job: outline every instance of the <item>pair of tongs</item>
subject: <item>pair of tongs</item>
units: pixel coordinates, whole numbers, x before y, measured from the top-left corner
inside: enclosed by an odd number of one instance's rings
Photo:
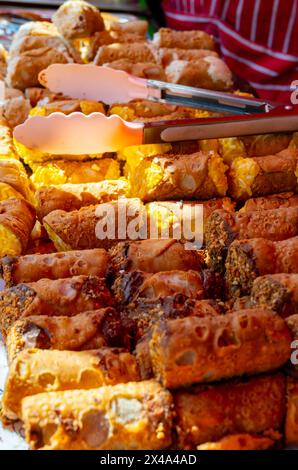
[[[90,117],[77,113],[66,117],[56,112],[47,117],[31,117],[28,123],[15,129],[15,137],[26,145],[30,146],[55,153],[55,145],[51,145],[51,141],[44,139],[42,147],[37,142],[38,134],[46,136],[45,125],[51,126],[52,137],[54,125],[64,126],[64,131],[70,137],[73,129],[85,128],[81,136],[73,135],[72,145],[66,146],[63,137],[59,140],[61,148],[63,139],[64,152],[75,153],[90,153],[111,152],[121,150],[124,146],[229,137],[280,132],[289,132],[298,131],[298,106],[282,106],[261,100],[151,80],[146,80],[134,77],[125,72],[102,66],[74,64],[54,64],[41,72],[39,77],[40,83],[55,93],[60,93],[73,99],[100,101],[109,105],[117,103],[125,104],[135,99],[143,99],[166,103],[171,103],[224,113],[225,117],[218,117],[142,123],[129,123],[115,115],[107,117],[94,112]],[[34,137],[28,139],[29,134]]]

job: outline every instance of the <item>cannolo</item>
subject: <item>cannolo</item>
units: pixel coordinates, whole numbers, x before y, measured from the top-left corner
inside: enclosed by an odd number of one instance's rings
[[[163,449],[170,446],[172,439],[172,398],[169,392],[164,389],[155,381],[143,381],[104,387],[88,390],[77,390],[39,394],[32,397],[25,398],[22,403],[22,419],[24,423],[26,440],[32,449],[65,450],[116,450],[120,449],[128,450]]]
[[[250,294],[253,282],[257,277],[269,274],[286,273],[298,273],[298,260],[297,256],[298,244],[298,237],[294,237],[289,239],[275,242],[261,238],[245,240],[235,241],[230,245],[226,263],[226,278],[227,290],[230,295],[237,297]]]
[[[44,278],[51,279],[59,279],[82,275],[97,276],[103,278],[105,277],[109,268],[110,259],[108,253],[102,249],[93,249],[95,250],[71,251],[63,253],[35,254],[16,257],[7,256],[0,260],[0,273],[8,288],[20,283],[32,283]]]
[[[114,348],[102,348],[97,350],[81,351],[69,351],[29,349],[20,352],[11,365],[6,381],[2,404],[5,417],[11,419],[20,418],[21,404],[23,398],[44,392],[48,392],[78,389],[90,389],[100,387],[104,385],[114,385],[118,383],[126,383],[132,381],[136,381],[140,379],[135,357],[124,349]]]
[[[165,321],[158,324],[153,328],[152,338],[149,345],[153,370],[156,378],[167,388],[178,388],[201,382],[213,382],[243,375],[252,375],[277,369],[283,365],[289,360],[291,352],[291,334],[284,320],[269,310],[251,309],[226,314],[221,316],[197,318],[190,317]]]
[[[73,276],[75,277],[54,280],[44,279],[31,283],[23,283],[0,292],[0,326],[3,337],[5,338],[10,327],[18,319],[34,315],[61,316],[73,316],[81,312],[97,309],[113,305],[113,299],[105,284],[105,280],[94,276]]]
[[[280,430],[285,416],[286,396],[285,377],[281,374],[261,376],[241,381],[233,381],[228,383],[205,386],[198,386],[192,389],[177,391],[174,395],[174,403],[177,420],[178,444],[181,449],[192,449],[201,444],[218,440],[231,434],[240,433],[251,433],[268,436],[269,432]]]

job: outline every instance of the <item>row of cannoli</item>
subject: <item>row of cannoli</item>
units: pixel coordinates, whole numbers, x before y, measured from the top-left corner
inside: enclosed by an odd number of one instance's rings
[[[286,443],[290,445],[298,442],[295,422],[297,385],[293,379],[286,379],[281,373],[260,376],[243,381],[236,380],[225,384],[199,386],[170,393],[155,381],[126,381],[139,379],[133,357],[126,353],[113,349],[103,349],[98,351],[75,353],[67,357],[63,352],[30,350],[18,357],[13,366],[4,398],[6,409],[20,414],[24,423],[26,439],[33,449],[64,450],[87,449],[163,449],[174,445],[181,449],[197,449],[227,448],[229,442],[233,450],[265,449],[276,446],[281,440],[281,432],[285,418],[285,431]],[[56,384],[65,390],[41,392],[43,372],[50,365],[53,374],[55,370],[55,360],[60,360],[69,365],[64,374],[56,367]],[[80,372],[86,373],[91,385],[89,390],[68,388],[73,381],[80,386]],[[28,377],[22,380],[24,388],[20,389],[18,381],[19,373],[17,369],[28,363]],[[112,377],[107,377],[103,364],[113,358]],[[22,400],[21,410],[11,394],[12,390]],[[56,390],[57,386],[49,385],[49,389]],[[92,388],[92,384],[100,384],[98,388]],[[82,367],[79,371],[76,358]],[[29,395],[24,396],[25,389]],[[34,370],[38,375],[33,375]]]
[[[52,254],[21,257],[2,261],[2,270],[8,286],[18,282],[28,283],[10,288],[2,294],[3,318],[11,317],[12,325],[7,324],[8,332],[6,342],[11,367],[4,396],[4,410],[8,418],[22,417],[26,431],[26,437],[32,448],[61,449],[103,449],[114,445],[113,441],[100,438],[92,419],[89,430],[95,442],[86,437],[83,419],[75,435],[56,422],[50,411],[64,409],[66,419],[73,413],[73,409],[87,411],[89,398],[97,396],[98,409],[103,411],[101,393],[114,394],[119,389],[128,391],[130,387],[137,396],[140,388],[150,395],[148,383],[154,384],[155,396],[166,393],[171,412],[175,410],[176,416],[173,426],[169,415],[167,431],[147,414],[146,398],[141,398],[138,406],[144,423],[147,418],[153,422],[151,448],[157,449],[175,445],[181,448],[223,448],[233,446],[257,448],[276,446],[280,439],[286,412],[285,380],[282,374],[254,377],[224,384],[198,385],[194,388],[179,390],[179,388],[196,384],[273,371],[287,364],[290,358],[294,327],[277,315],[264,307],[227,313],[216,301],[209,299],[219,296],[218,292],[212,292],[213,283],[221,280],[212,273],[202,270],[203,261],[199,254],[185,250],[182,244],[174,240],[146,241],[119,244],[108,254],[101,250]],[[104,278],[108,272],[116,279],[112,289],[118,309],[109,308],[74,314],[76,301],[78,310],[89,306],[93,309],[110,298],[102,279],[83,276],[93,267],[98,267],[95,252],[101,253],[102,273],[92,273]],[[133,429],[125,422],[126,418],[135,431],[139,429],[138,416],[131,416],[131,405],[123,412],[117,405],[113,419],[114,428],[120,422],[126,433]],[[297,433],[294,420],[295,404],[289,391],[286,438],[288,444],[295,443]],[[129,439],[120,447],[143,449],[148,441],[147,430],[144,437],[137,434],[134,447]],[[213,399],[221,404],[221,413],[216,424],[212,413]],[[26,404],[34,401],[37,405],[35,417],[27,410]],[[175,389],[171,394],[155,382],[143,380],[153,376],[166,388]],[[64,361],[62,352],[66,349],[76,351]],[[113,384],[135,381],[141,382],[130,384],[125,389]],[[224,406],[226,393],[233,398],[230,406]],[[197,414],[191,413],[192,401],[199,406]],[[159,416],[163,419],[167,406],[162,404]],[[71,270],[74,258],[78,260],[76,273]],[[139,340],[134,355],[134,338],[135,334]],[[250,399],[255,412],[248,415]],[[78,278],[61,280],[68,273]],[[45,276],[51,277],[54,281],[38,281]],[[26,305],[22,305],[22,291],[26,297]],[[57,364],[68,364],[67,372]],[[50,407],[43,406],[46,394]],[[294,380],[289,381],[289,390],[293,390]],[[106,348],[125,347],[121,351]],[[100,364],[94,362],[94,357],[100,357]],[[173,439],[173,429],[179,438]],[[47,433],[48,426],[55,431]],[[112,384],[112,388],[100,388]],[[28,371],[23,379],[24,368]],[[69,405],[65,409],[65,399]]]

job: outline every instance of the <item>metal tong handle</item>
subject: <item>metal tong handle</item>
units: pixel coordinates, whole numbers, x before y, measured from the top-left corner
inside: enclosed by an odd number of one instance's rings
[[[248,98],[231,94],[174,84],[153,80],[147,80],[148,92],[148,98],[153,101],[158,101],[208,110],[213,112],[230,113],[235,115],[254,114],[268,112],[276,107],[276,104],[253,98]]]

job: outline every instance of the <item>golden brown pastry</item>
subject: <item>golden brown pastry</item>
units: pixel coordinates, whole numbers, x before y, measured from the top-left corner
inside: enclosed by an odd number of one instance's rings
[[[93,276],[81,276],[54,280],[44,279],[31,283],[23,283],[0,292],[0,327],[3,337],[5,338],[9,329],[16,320],[29,316],[36,315],[59,316],[73,316],[81,312],[97,309],[113,305],[114,301],[109,291],[106,286],[104,279]]]
[[[191,270],[184,271],[180,270],[163,271],[153,274],[135,270],[130,272],[119,273],[112,287],[113,292],[118,302],[125,305],[140,299],[157,299],[174,296],[178,293],[187,298],[199,300],[206,298],[213,298],[222,297],[218,294],[221,292],[220,279],[218,275],[208,270],[197,271]]]
[[[158,50],[158,54],[159,58],[163,65],[163,66],[167,67],[172,61],[180,60],[187,61],[195,61],[200,60],[206,57],[218,57],[218,54],[214,51],[203,49],[191,49],[169,48],[162,48]]]
[[[298,242],[298,237],[294,237],[289,239],[275,242],[261,238],[242,240],[236,240],[230,245],[226,263],[226,280],[227,292],[234,297],[249,295],[254,281],[257,277],[269,274],[286,273],[298,273],[298,260],[297,256]]]
[[[112,266],[115,274],[122,270],[126,272],[137,270],[143,271],[151,273],[156,273],[161,271],[180,270],[184,271],[191,270],[200,270],[202,266],[203,262],[202,256],[196,251],[192,250],[185,250],[184,244],[174,239],[158,240],[150,239],[140,241],[122,242],[115,246],[110,252],[112,260]]]
[[[123,349],[113,348],[102,348],[97,350],[75,352],[52,350],[28,349],[20,352],[11,365],[6,381],[2,404],[5,417],[11,419],[20,418],[21,404],[23,398],[44,392],[48,392],[78,389],[88,389],[100,387],[104,385],[114,385],[118,383],[125,383],[140,380],[137,363],[135,357]]]
[[[9,256],[14,256],[21,255],[26,250],[31,232],[35,224],[36,216],[35,210],[32,205],[22,198],[10,198],[0,202],[0,257]]]
[[[169,28],[160,28],[158,32],[154,34],[153,44],[158,48],[170,48],[193,49],[204,49],[215,50],[215,44],[212,36],[202,31],[176,31]]]
[[[0,273],[6,284],[7,288],[20,283],[32,283],[44,278],[51,279],[58,279],[81,275],[92,275],[104,278],[109,268],[110,258],[107,252],[102,249],[94,249],[96,250],[73,251],[61,253],[35,254],[17,257],[13,257],[9,256],[5,257],[0,260]]]
[[[94,59],[94,64],[99,65],[107,64],[114,61],[122,59],[127,59],[136,64],[139,63],[156,63],[157,61],[156,54],[154,50],[150,45],[140,42],[136,43],[129,44],[123,43],[116,43],[108,45],[104,45],[99,48]]]
[[[167,81],[177,84],[220,91],[230,91],[233,85],[232,74],[228,67],[220,58],[212,56],[208,56],[201,59],[195,60],[173,60],[166,68]]]
[[[32,50],[11,58],[8,63],[7,74],[7,82],[9,86],[24,90],[29,87],[38,86],[39,83],[38,78],[38,74],[52,64],[59,63],[63,64],[73,62],[72,58],[64,52],[48,47],[44,47]]]
[[[50,238],[53,242],[57,250],[62,251],[77,249],[103,248],[108,249],[121,240],[133,238],[142,239],[147,238],[146,213],[145,208],[139,199],[127,199],[123,198],[116,201],[112,201],[106,204],[99,204],[94,206],[84,207],[77,211],[67,212],[60,210],[52,212],[43,218],[43,224]]]
[[[216,271],[223,272],[228,249],[232,242],[236,239],[238,240],[256,238],[263,238],[274,241],[284,240],[298,235],[298,207],[282,207],[275,209],[236,213],[230,211],[220,210],[214,211],[209,218],[205,231],[206,248],[208,252],[208,258],[209,266]]]
[[[137,34],[145,38],[148,30],[148,22],[145,20],[130,20],[132,21],[122,22],[115,21],[110,24],[110,31],[118,33],[127,34],[133,34],[131,33]]]
[[[250,433],[268,436],[269,431],[280,431],[285,416],[286,396],[286,390],[285,377],[281,374],[258,376],[247,380],[230,382],[206,386],[198,386],[191,389],[174,392],[174,402],[177,419],[178,444],[180,449],[192,449],[201,444],[208,442],[213,442],[231,434]]]
[[[225,196],[227,189],[227,179],[225,173],[227,168],[218,154],[214,153],[197,152],[190,155],[158,155],[144,158],[133,167],[128,167],[128,177],[131,187],[131,195],[146,201],[174,199],[207,199]]]
[[[229,192],[232,197],[237,200],[245,200],[251,197],[256,197],[285,192],[297,192],[297,176],[298,150],[294,148],[288,148],[274,155],[260,156],[261,157],[244,158],[240,157],[235,159],[230,168],[229,175]]]
[[[107,64],[108,67],[114,69],[118,70],[122,70],[131,75],[142,78],[147,79],[151,79],[155,80],[166,81],[166,75],[162,66],[158,64],[145,62],[146,63],[135,63],[127,59],[121,59],[114,61]]]
[[[212,382],[243,375],[250,375],[277,369],[283,365],[289,360],[291,353],[291,334],[285,322],[280,317],[270,310],[253,309],[249,310],[242,310],[217,317],[195,318],[190,317],[162,322],[154,327],[149,347],[153,370],[156,378],[167,388],[178,388],[201,382]]]
[[[143,450],[148,449],[155,450],[169,447],[172,440],[171,432],[172,424],[172,398],[169,392],[165,390],[155,381],[145,381],[141,382],[133,382],[83,391],[79,390],[38,394],[24,399],[22,405],[22,419],[24,423],[26,440],[32,449],[65,450],[119,450]]]
[[[276,209],[282,207],[294,207],[298,206],[298,195],[291,192],[286,193],[274,194],[262,197],[252,198],[247,200],[244,205],[239,212],[247,212],[252,211],[265,210]]]
[[[262,276],[255,279],[252,286],[250,301],[253,306],[269,308],[277,312],[281,316],[285,318],[298,313],[298,274],[289,274],[284,273],[280,274],[271,274]]]
[[[15,358],[20,351],[31,348],[61,350],[80,351],[92,349],[97,349],[106,346],[123,346],[125,339],[125,330],[121,324],[119,312],[110,307],[93,311],[83,312],[71,317],[67,316],[32,316],[26,317],[15,322],[9,331],[6,340],[7,354],[10,362]]]
[[[13,128],[23,123],[28,117],[31,109],[30,102],[22,96],[17,96],[5,100],[1,107],[1,111],[2,115],[5,119],[10,128]]]
[[[34,198],[28,178],[24,167],[21,162],[13,158],[0,158],[0,183],[4,183],[8,184],[16,191],[21,194],[24,198],[33,203],[34,202]]]
[[[75,184],[65,184],[53,186],[45,186],[36,191],[37,211],[37,215],[40,221],[41,220],[52,211],[59,210],[63,210],[68,212],[79,209],[86,206],[110,202],[121,197],[127,196],[128,190],[128,185],[126,180],[122,179],[116,180],[104,180],[97,183]]]
[[[54,14],[52,19],[60,34],[67,39],[86,38],[93,35],[98,31],[101,31],[105,29],[104,21],[99,10],[91,4],[81,0],[70,0],[63,3]]]

